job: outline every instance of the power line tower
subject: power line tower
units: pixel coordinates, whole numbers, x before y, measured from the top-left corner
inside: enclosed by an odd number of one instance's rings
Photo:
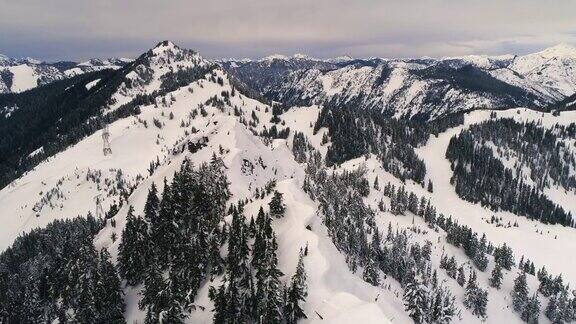
[[[105,125],[102,132],[103,146],[103,150],[104,156],[111,155],[112,153],[110,142],[109,138],[110,136],[108,125]]]
[[[96,210],[95,215],[96,219],[100,219],[104,217],[104,211],[102,206],[100,196],[101,198],[101,194],[97,194],[99,195],[94,196],[94,200],[96,205]]]

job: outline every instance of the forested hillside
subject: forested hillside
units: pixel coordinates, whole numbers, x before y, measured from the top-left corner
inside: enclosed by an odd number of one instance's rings
[[[3,169],[0,196],[0,323],[30,323],[366,323],[568,323],[576,321],[576,259],[567,256],[574,247],[576,201],[575,112],[548,113],[525,108],[422,111],[417,117],[362,108],[362,100],[334,101],[308,106],[293,106],[285,102],[265,102],[253,83],[266,84],[267,80],[244,81],[196,53],[165,40],[121,69],[86,73],[17,94],[1,95],[0,134],[12,141],[0,143]],[[467,68],[462,59],[446,60],[436,68],[423,68],[419,77],[457,84],[471,92],[495,91],[504,96],[517,96],[513,89],[482,68]],[[301,58],[299,64],[277,57],[252,68],[262,73],[277,63],[270,82],[279,82],[284,72],[297,73],[305,60],[310,68],[364,69],[363,62],[345,59],[331,62]],[[382,84],[396,72],[391,68],[379,74]],[[430,65],[435,61],[422,59],[403,63]],[[503,60],[491,62],[493,67],[514,64]],[[380,60],[367,60],[376,68]]]

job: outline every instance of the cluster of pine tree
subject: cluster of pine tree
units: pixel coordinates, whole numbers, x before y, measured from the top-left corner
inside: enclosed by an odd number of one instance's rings
[[[488,300],[488,291],[478,286],[477,280],[477,276],[475,271],[471,271],[469,277],[468,282],[465,288],[465,293],[464,306],[470,310],[473,314],[482,319],[486,319],[487,315],[486,311]]]
[[[573,226],[574,222],[570,212],[566,212],[563,208],[553,202],[537,188],[524,182],[523,177],[503,165],[499,158],[494,157],[492,148],[478,143],[478,139],[469,131],[464,131],[451,139],[445,155],[451,163],[453,174],[450,182],[455,185],[456,192],[461,198],[473,202],[478,202],[495,210],[499,209],[512,212],[516,214],[539,220],[544,223]]]
[[[205,66],[180,67],[175,71],[170,67],[171,70],[165,74],[161,76],[160,81],[161,79],[160,92],[163,94],[171,92],[179,88],[190,84],[200,79],[204,78],[206,74],[213,71],[215,67],[214,65],[209,65]]]
[[[194,169],[189,161],[185,160],[170,184],[165,182],[160,200],[155,185],[151,185],[144,210],[144,217],[135,216],[132,208],[128,213],[126,226],[123,232],[119,249],[119,266],[121,275],[129,285],[144,284],[143,296],[139,304],[141,309],[146,310],[147,322],[180,322],[193,307],[196,294],[201,285],[208,277],[222,274],[224,265],[219,249],[225,240],[225,229],[220,226],[226,211],[226,203],[230,195],[222,161],[214,156],[211,162]]]
[[[89,217],[63,221],[58,220],[50,224],[45,228],[34,230],[17,238],[13,245],[0,255],[0,322],[7,323],[124,323],[123,317],[125,306],[119,277],[107,250],[96,251],[93,244],[94,235],[102,228],[103,221]]]
[[[390,212],[396,215],[404,215],[408,211],[417,216],[423,217],[425,221],[431,224],[435,223],[437,215],[436,208],[430,204],[430,201],[424,197],[419,198],[412,192],[408,192],[403,185],[397,188],[389,182],[383,187],[383,195],[390,198]]]
[[[573,148],[565,140],[576,138],[573,134],[573,130],[576,126],[573,122],[569,127],[557,124],[550,128],[541,127],[541,119],[537,122],[518,122],[511,118],[493,119],[472,126],[466,131],[471,133],[474,138],[479,140],[493,143],[501,156],[507,159],[513,157],[516,161],[516,168],[526,167],[530,170],[528,175],[535,184],[538,190],[542,191],[544,188],[558,185],[567,190],[576,189],[576,175],[572,171],[576,166],[576,155]]]
[[[170,184],[166,182],[160,197],[155,185],[151,186],[144,209],[144,217],[135,216],[133,208],[129,210],[119,249],[119,270],[128,285],[145,285],[139,305],[146,313],[146,323],[182,323],[190,311],[202,307],[194,303],[198,290],[207,281],[223,275],[223,283],[219,288],[210,288],[210,296],[214,303],[214,323],[239,323],[263,321],[267,323],[294,323],[305,316],[302,306],[306,296],[306,277],[302,253],[296,273],[287,288],[281,281],[282,273],[278,268],[276,236],[271,227],[272,217],[279,218],[284,216],[285,208],[281,192],[272,191],[274,183],[269,183],[261,191],[262,195],[273,192],[268,214],[261,208],[256,219],[247,223],[242,213],[244,204],[231,205],[232,222],[228,227],[223,221],[230,194],[222,160],[214,156],[211,162],[196,169],[186,159]],[[228,253],[224,258],[220,251],[225,242],[228,247]],[[254,242],[251,249],[249,245],[250,239]]]
[[[437,136],[448,129],[464,124],[464,115],[468,112],[464,111],[453,113],[446,115],[440,117],[430,121],[425,122],[424,126],[425,126],[430,134]]]
[[[544,296],[549,298],[548,303],[545,309],[545,315],[554,323],[568,323],[576,321],[576,291],[570,292],[569,284],[564,285],[561,275],[554,277],[548,273],[544,266],[537,272],[537,277],[540,283],[539,285],[538,292]]]
[[[488,301],[488,294],[486,290],[478,286],[476,271],[472,270],[471,271],[466,284],[466,277],[464,267],[462,264],[459,267],[453,255],[449,259],[447,255],[443,254],[440,263],[440,268],[445,270],[449,277],[456,280],[459,285],[465,288],[464,306],[470,310],[475,315],[483,319],[487,317],[486,309]],[[495,279],[494,283],[500,286],[502,277],[501,271],[500,273],[500,277]]]
[[[454,222],[451,217],[446,218],[444,215],[437,216],[436,208],[430,204],[430,201],[424,197],[419,198],[412,192],[407,192],[404,186],[399,186],[396,190],[395,186],[388,182],[383,189],[384,195],[390,198],[390,212],[396,215],[403,215],[408,211],[414,215],[422,217],[431,227],[438,226],[444,230],[447,234],[447,242],[457,247],[462,247],[466,254],[480,271],[485,271],[488,264],[487,254],[491,254],[493,250],[493,246],[487,240],[485,234],[479,239],[478,234],[474,232],[468,227]]]
[[[528,259],[526,260],[524,260],[524,256],[522,256],[519,262],[518,267],[521,270],[525,272],[534,276],[535,275],[536,275],[534,263]]]
[[[576,291],[573,291],[571,295],[569,285],[564,285],[561,275],[554,277],[547,272],[544,266],[538,272],[537,276],[540,283],[538,291],[531,295],[529,291],[526,279],[529,273],[525,271],[521,271],[514,282],[514,287],[512,291],[512,301],[515,311],[519,313],[521,318],[528,323],[537,323],[541,307],[537,292],[549,298],[544,313],[549,320],[553,323],[570,323],[576,321]]]
[[[538,319],[540,311],[540,302],[536,292],[530,296],[529,289],[527,283],[526,272],[521,271],[517,278],[515,279],[513,289],[511,292],[512,302],[514,311],[520,314],[521,318],[525,321],[529,323],[538,323]]]
[[[425,164],[415,153],[414,148],[426,142],[429,136],[425,127],[408,121],[384,118],[381,114],[368,111],[340,108],[325,106],[321,111],[314,126],[315,133],[319,131],[321,127],[326,127],[332,143],[328,148],[325,163],[329,166],[360,157],[369,153],[377,155],[382,162],[384,169],[402,180],[411,179],[423,185],[426,172]]]
[[[415,323],[449,323],[460,313],[454,304],[454,298],[448,289],[442,286],[438,287],[437,282],[433,281],[429,286],[416,279],[407,284],[404,289],[403,299],[406,311]]]
[[[306,162],[307,158],[307,152],[311,151],[313,147],[309,142],[308,138],[301,132],[295,131],[293,138],[293,142],[292,149],[294,156],[296,162],[301,163]]]
[[[269,129],[266,128],[260,132],[259,136],[261,137],[265,137],[273,139],[284,139],[288,138],[290,132],[290,128],[288,127],[278,130],[278,128],[276,125],[272,125]]]
[[[487,241],[485,234],[478,240],[478,234],[466,226],[460,225],[450,217],[446,218],[442,213],[437,218],[435,209],[424,197],[420,201],[420,207],[416,208],[414,202],[419,200],[411,193],[407,193],[403,187],[396,188],[389,183],[383,189],[385,195],[395,199],[402,206],[412,206],[412,208],[401,207],[402,215],[407,211],[421,217],[431,226],[437,226],[443,229],[447,234],[447,242],[457,247],[462,247],[467,255],[478,269],[484,272],[488,264],[487,254],[492,254],[495,265],[489,279],[490,286],[500,290],[502,283],[504,270],[510,271],[515,265],[513,250],[505,243],[498,247],[494,247],[491,242]],[[570,297],[570,290],[568,285],[564,285],[562,275],[551,276],[544,267],[536,273],[540,283],[538,292],[549,299],[545,312],[546,316],[554,323],[568,323],[576,320],[576,291],[571,292],[574,297]],[[526,281],[526,274],[535,275],[535,267],[533,262],[522,257],[518,265],[521,273],[516,280],[512,294],[514,310],[518,312],[523,320],[529,323],[537,323],[540,309],[540,304],[536,292],[530,297]],[[488,299],[487,291],[478,285],[475,272],[471,272],[465,288],[465,296],[464,305],[475,315],[483,319],[487,318],[486,310]],[[454,257],[443,255],[440,262],[440,268],[445,270],[448,276],[456,280],[460,286],[464,286],[466,279],[464,268],[458,265]],[[412,291],[404,294],[410,298],[406,305],[413,304],[422,299],[423,293]],[[410,309],[414,319],[426,319],[423,312]],[[415,289],[413,285],[409,285],[410,289]]]
[[[445,323],[458,313],[454,303],[454,298],[449,290],[438,283],[437,274],[430,261],[431,242],[421,245],[417,243],[409,243],[407,230],[394,232],[390,223],[387,234],[384,238],[375,223],[374,212],[362,201],[370,186],[364,176],[365,170],[361,168],[355,171],[339,174],[329,173],[316,153],[309,154],[304,189],[310,197],[318,202],[328,234],[339,251],[345,255],[350,271],[357,272],[361,267],[363,280],[375,286],[380,285],[383,276],[390,276],[398,281],[405,289],[404,297],[406,308],[412,318],[417,322],[425,320],[432,323]]]
[[[304,261],[305,251],[301,250],[296,271],[288,286],[282,283],[281,278],[283,274],[278,267],[277,248],[276,236],[271,226],[272,218],[270,214],[265,213],[261,206],[256,219],[252,218],[248,225],[243,214],[234,209],[232,216],[232,221],[228,235],[228,250],[223,281],[219,288],[211,287],[209,294],[214,303],[214,323],[222,324],[233,323],[296,323],[299,319],[307,318],[301,306],[307,295],[306,275],[304,267]],[[249,247],[249,241],[253,241],[252,248]],[[277,204],[273,201],[271,205]]]

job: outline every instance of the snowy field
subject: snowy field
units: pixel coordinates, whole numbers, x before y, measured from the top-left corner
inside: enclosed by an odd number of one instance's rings
[[[224,80],[223,85],[206,80],[200,80],[166,95],[168,105],[142,107],[140,115],[119,120],[109,125],[113,155],[103,157],[101,132],[96,133],[44,162],[0,191],[0,251],[6,249],[18,235],[46,225],[55,219],[70,218],[96,212],[95,196],[100,195],[104,211],[120,198],[113,188],[121,182],[135,187],[127,202],[141,214],[149,187],[153,182],[162,190],[164,178],[170,179],[185,158],[189,158],[197,165],[210,160],[213,152],[223,158],[232,193],[231,202],[253,197],[256,190],[275,178],[278,182],[278,189],[284,196],[287,212],[286,217],[274,221],[273,227],[278,236],[280,269],[284,272],[283,280],[288,280],[296,267],[299,249],[307,245],[310,250],[305,262],[308,279],[309,294],[304,309],[309,318],[303,323],[364,323],[411,322],[402,305],[402,288],[391,278],[384,279],[379,288],[362,281],[361,271],[353,274],[347,267],[344,256],[337,250],[328,235],[316,205],[302,189],[304,166],[295,162],[291,149],[294,130],[309,136],[312,145],[324,155],[329,144],[320,145],[325,128],[314,135],[312,127],[321,108],[315,106],[292,108],[280,116],[291,131],[288,140],[277,139],[268,143],[254,133],[234,115],[234,106],[249,120],[253,114],[260,122],[253,129],[259,132],[271,126],[272,108],[238,93],[230,98],[230,103],[221,109],[209,105],[204,107],[207,114],[191,118],[191,113],[213,96],[221,98],[222,91],[232,92],[232,88],[225,74],[218,70],[217,75]],[[450,216],[486,237],[496,245],[505,243],[512,247],[517,258],[523,255],[533,261],[539,269],[543,264],[553,274],[563,273],[565,281],[576,287],[576,259],[567,257],[576,247],[576,229],[544,224],[505,212],[495,212],[460,199],[449,181],[451,176],[450,163],[444,158],[449,139],[468,126],[488,119],[491,111],[476,111],[466,115],[464,125],[450,129],[436,137],[432,136],[426,145],[416,151],[425,162],[428,179],[434,183],[434,193],[429,193],[419,185],[408,181],[406,188],[420,196],[429,197],[440,213]],[[378,212],[376,217],[379,228],[384,232],[390,223],[397,228],[421,228],[424,232],[411,234],[411,240],[419,242],[430,240],[433,244],[432,263],[437,266],[443,253],[455,256],[458,262],[472,266],[462,250],[447,244],[445,232],[431,232],[420,217],[395,216],[388,212]],[[521,321],[517,314],[508,309],[511,304],[509,294],[516,271],[505,272],[502,290],[489,289],[488,323],[516,323]],[[497,112],[497,117],[509,117],[524,121],[541,120],[544,127],[576,121],[576,112],[567,112],[554,116],[520,108]],[[357,158],[336,167],[333,172],[366,167],[368,180],[372,184],[377,175],[382,188],[387,181],[398,186],[402,183],[383,169],[375,158]],[[128,206],[124,205],[115,217],[116,227],[109,222],[94,240],[97,248],[107,248],[116,261],[119,240],[112,241],[112,233],[121,234]],[[219,277],[213,282],[206,282],[197,297],[197,304],[206,308],[191,313],[188,323],[206,323],[211,321],[211,305],[208,296],[209,285],[219,285]],[[455,294],[463,323],[481,322],[462,306],[464,289],[439,269],[439,277]],[[143,322],[144,313],[137,308],[139,287],[126,288],[127,322]],[[555,192],[551,198],[576,215],[576,197],[574,193]],[[260,207],[268,208],[268,200],[254,200],[245,207],[246,217],[255,216]],[[196,142],[207,138],[207,145],[193,154],[180,148],[189,141]],[[383,193],[373,189],[365,202],[376,210]],[[494,262],[491,256],[487,271],[479,274],[478,283],[486,289]],[[492,215],[503,218],[503,222],[518,222],[518,227],[498,227],[488,222]],[[126,102],[135,94],[122,92],[116,95],[119,103]],[[151,176],[148,171],[150,162],[159,161],[160,165]],[[135,92],[148,92],[159,86],[155,82]],[[528,276],[531,292],[537,288],[537,278]],[[153,69],[155,76],[161,70]],[[542,314],[542,322],[548,321]]]

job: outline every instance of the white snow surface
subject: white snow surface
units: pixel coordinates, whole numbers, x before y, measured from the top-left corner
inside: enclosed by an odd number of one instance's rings
[[[95,79],[97,80],[94,80],[90,82],[85,85],[86,89],[89,90],[94,86],[101,80],[99,79]]]
[[[102,193],[104,210],[119,197],[106,195],[106,185],[94,183],[87,175],[102,172],[102,178],[116,179],[117,170],[121,170],[123,179],[138,186],[129,198],[137,213],[142,213],[148,189],[153,182],[162,190],[163,178],[170,179],[184,158],[189,158],[197,165],[206,161],[222,146],[232,197],[231,202],[253,197],[255,190],[273,179],[277,179],[279,191],[283,193],[287,210],[286,216],[273,224],[279,243],[279,267],[284,273],[282,280],[287,281],[296,269],[299,248],[309,245],[309,255],[305,258],[309,295],[304,306],[308,318],[303,323],[366,323],[411,322],[401,301],[402,289],[392,278],[384,279],[381,287],[374,287],[361,280],[361,271],[353,274],[347,267],[344,256],[335,248],[317,211],[317,206],[301,189],[304,177],[304,167],[294,161],[291,151],[292,135],[296,129],[308,136],[313,146],[325,154],[327,145],[320,145],[325,128],[314,134],[311,126],[317,118],[320,108],[316,106],[291,108],[280,117],[292,131],[288,140],[274,140],[268,145],[244,126],[232,112],[235,105],[248,117],[254,112],[260,121],[257,131],[270,126],[271,109],[264,104],[237,93],[223,111],[211,106],[206,107],[207,116],[189,119],[189,113],[211,97],[232,89],[225,74],[218,69],[217,74],[224,79],[224,86],[205,80],[200,80],[169,94],[173,98],[166,107],[142,106],[140,115],[119,120],[109,125],[112,155],[103,156],[101,132],[97,132],[77,144],[45,161],[0,191],[0,251],[6,249],[18,235],[46,225],[56,219],[70,218],[95,212],[94,196]],[[576,260],[565,255],[576,248],[576,229],[542,224],[505,212],[494,213],[478,205],[461,200],[449,182],[451,173],[449,164],[444,155],[450,137],[469,125],[488,119],[491,111],[476,111],[466,115],[465,124],[442,133],[417,151],[426,163],[427,177],[434,182],[434,193],[430,194],[419,185],[408,181],[406,188],[420,196],[429,196],[439,212],[449,215],[478,232],[486,234],[489,240],[496,244],[506,243],[514,249],[517,258],[523,255],[553,273],[563,273],[566,282],[576,285]],[[478,277],[479,284],[489,290],[488,323],[521,323],[519,316],[508,309],[511,305],[509,294],[516,271],[505,272],[503,289],[488,288],[488,279],[494,261],[490,258],[490,267]],[[432,262],[437,266],[443,252],[454,255],[459,263],[470,263],[463,251],[446,243],[446,233],[430,231],[419,217],[415,217],[414,225],[427,231],[421,234],[411,233],[411,240],[421,242],[429,239],[433,244]],[[497,111],[497,116],[526,120],[541,120],[544,127],[576,121],[576,112],[563,112],[559,117],[523,109]],[[334,172],[365,166],[370,184],[377,175],[381,186],[389,181],[398,186],[402,182],[383,170],[379,160],[360,158],[339,165]],[[107,248],[116,261],[119,240],[112,242],[111,233],[121,234],[128,208],[126,204],[115,217],[115,228],[109,221],[93,242],[97,248]],[[212,316],[208,288],[219,283],[219,278],[203,286],[195,301],[206,310],[194,311],[186,321],[190,323],[210,323]],[[454,322],[481,323],[462,304],[464,290],[439,269],[439,277],[454,293],[462,315]],[[141,287],[126,287],[126,322],[143,322],[144,314],[137,306]],[[152,65],[153,79],[152,83],[115,94],[118,101],[127,100],[137,93],[149,93],[158,87],[159,77],[167,66],[163,64]],[[387,212],[377,212],[376,221],[383,232],[390,223],[399,228],[412,228],[412,216],[395,216]],[[336,91],[350,91],[376,74],[360,76],[349,70],[357,84],[338,85],[336,80],[326,77],[322,82]],[[208,146],[193,154],[188,152],[173,154],[171,149],[202,138],[208,137]],[[244,208],[247,217],[255,215],[260,207],[268,208],[269,197],[263,200],[255,199]],[[517,221],[520,227],[496,227],[486,221],[493,214],[511,222]],[[552,198],[576,215],[576,196]],[[395,81],[384,90],[389,96],[397,92],[403,73],[399,70],[390,75]],[[365,202],[375,208],[383,194],[373,189]],[[158,158],[161,164],[152,176],[148,175],[147,167]],[[425,84],[413,83],[407,93],[414,93],[412,100]],[[169,44],[153,53],[157,56],[176,49]],[[245,160],[252,162],[255,167],[252,172],[241,168]],[[528,275],[531,292],[537,288],[537,279]],[[205,64],[200,56],[184,64]],[[154,127],[153,119],[159,119],[163,128]],[[198,129],[197,133],[185,135],[192,127]],[[190,126],[180,127],[181,121],[190,121]],[[548,321],[541,315],[541,322]]]
[[[38,76],[35,72],[33,67],[25,64],[21,64],[23,65],[14,66],[7,69],[13,74],[12,87],[9,89],[13,92],[20,92],[36,87],[38,83]]]

